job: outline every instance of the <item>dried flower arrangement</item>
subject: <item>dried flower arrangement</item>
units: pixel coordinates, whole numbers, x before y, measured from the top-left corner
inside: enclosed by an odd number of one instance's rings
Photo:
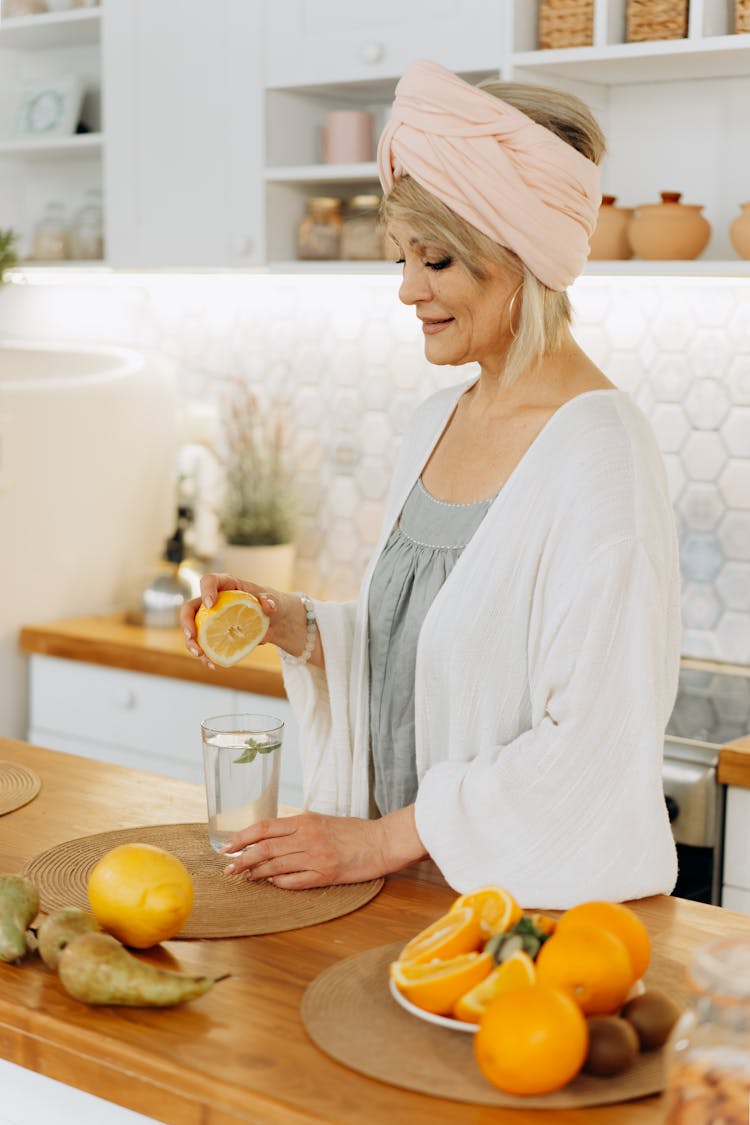
[[[246,546],[268,546],[291,542],[294,537],[296,521],[295,500],[292,483],[285,456],[284,412],[282,404],[275,402],[264,408],[243,378],[235,378],[224,411],[224,444],[220,459],[224,473],[224,495],[218,512],[219,526],[227,544]]]

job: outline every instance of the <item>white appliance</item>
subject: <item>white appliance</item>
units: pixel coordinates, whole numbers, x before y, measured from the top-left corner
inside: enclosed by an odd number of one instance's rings
[[[20,626],[69,616],[108,613],[125,607],[132,591],[161,550],[173,516],[177,438],[176,380],[163,360],[127,348],[3,340],[0,344],[0,736],[25,737],[27,714],[26,665],[17,647]]]

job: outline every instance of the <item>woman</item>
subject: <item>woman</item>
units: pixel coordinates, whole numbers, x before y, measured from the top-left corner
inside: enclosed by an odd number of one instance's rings
[[[210,603],[219,589],[241,587],[259,595],[272,623],[267,637],[282,650],[286,688],[301,724],[307,809],[316,811],[256,825],[237,835],[230,849],[247,849],[226,868],[292,888],[372,878],[429,855],[458,892],[493,882],[506,886],[525,907],[560,908],[591,898],[628,899],[673,889],[677,859],[663,799],[660,767],[664,732],[676,691],[679,656],[679,577],[674,523],[659,452],[644,416],[583,353],[571,336],[567,287],[583,268],[600,201],[598,167],[605,145],[585,105],[558,92],[509,84],[474,88],[434,63],[416,63],[402,79],[378,153],[386,222],[404,267],[400,296],[421,321],[427,359],[436,364],[479,364],[479,377],[434,395],[418,409],[404,439],[386,506],[383,532],[355,604],[315,603],[221,575],[203,578],[203,601]],[[194,627],[195,601],[183,611],[188,648],[199,656]]]

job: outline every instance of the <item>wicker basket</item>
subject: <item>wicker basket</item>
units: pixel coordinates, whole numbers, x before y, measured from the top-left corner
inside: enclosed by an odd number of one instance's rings
[[[540,5],[539,24],[539,48],[550,49],[593,45],[593,20],[594,0],[542,0]]]
[[[688,0],[627,0],[626,41],[631,42],[684,38],[687,34],[688,26]]]
[[[750,0],[736,0],[735,15],[735,33],[750,33]]]

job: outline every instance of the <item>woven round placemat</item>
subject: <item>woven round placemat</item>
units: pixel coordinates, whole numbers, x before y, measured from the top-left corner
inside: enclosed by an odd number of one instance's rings
[[[640,1054],[632,1067],[621,1075],[605,1078],[581,1074],[562,1090],[541,1096],[519,1097],[505,1094],[495,1088],[481,1075],[473,1054],[473,1036],[426,1023],[401,1008],[391,996],[388,987],[388,967],[402,949],[402,943],[378,947],[340,961],[329,967],[309,985],[302,999],[301,1017],[308,1034],[321,1050],[352,1069],[389,1084],[446,1099],[477,1104],[530,1108],[567,1108],[610,1104],[658,1093],[664,1088],[662,1051]]]
[[[250,936],[291,930],[323,922],[351,912],[371,900],[382,887],[384,880],[295,891],[279,889],[267,882],[248,882],[242,875],[226,876],[221,873],[229,860],[210,849],[206,823],[189,823],[116,830],[67,841],[38,855],[27,864],[23,872],[38,888],[43,913],[69,906],[90,909],[87,896],[88,878],[97,861],[109,850],[121,844],[138,842],[159,846],[181,859],[193,878],[195,895],[192,914],[177,937],[181,939]]]
[[[0,761],[0,815],[11,812],[23,806],[29,802],[37,795],[41,788],[41,780],[35,772],[27,767],[11,761]]]

